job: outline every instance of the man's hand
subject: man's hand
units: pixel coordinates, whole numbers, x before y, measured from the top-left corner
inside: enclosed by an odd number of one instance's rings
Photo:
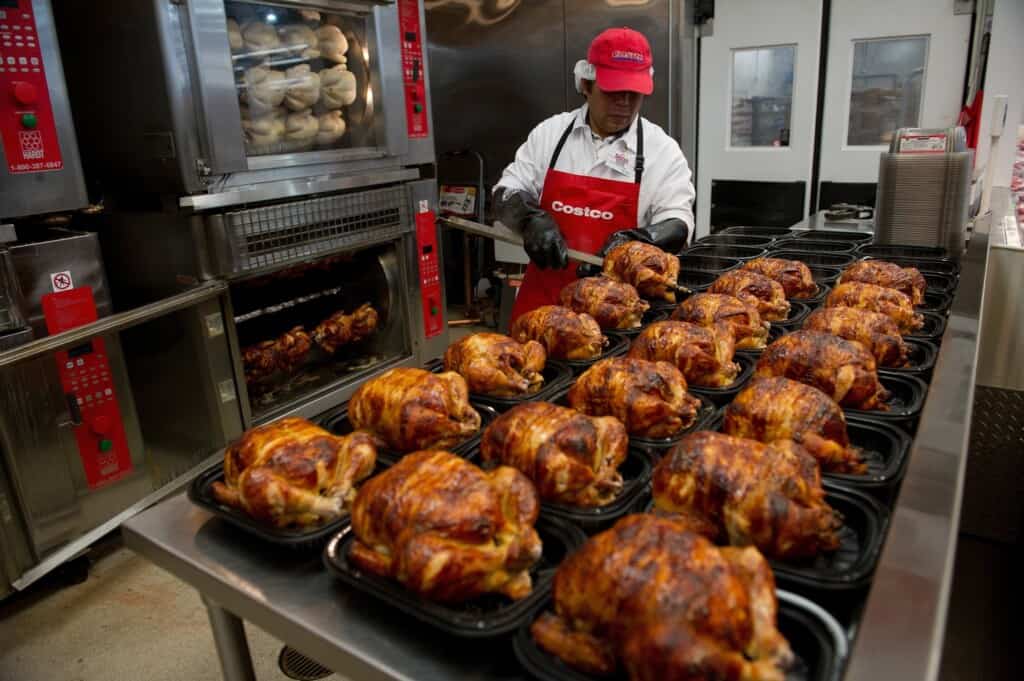
[[[542,269],[564,269],[568,263],[568,253],[565,241],[552,217],[546,213],[533,215],[525,222],[522,232],[524,247],[532,262]]]

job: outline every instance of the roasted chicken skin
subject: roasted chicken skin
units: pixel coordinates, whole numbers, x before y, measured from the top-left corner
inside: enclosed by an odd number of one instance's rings
[[[594,416],[613,416],[623,423],[630,434],[647,438],[664,438],[672,436],[693,425],[701,406],[700,400],[687,393],[687,383],[680,369],[667,362],[657,362],[624,357],[601,360],[584,372],[576,381],[568,393],[568,403],[577,411]]]
[[[273,340],[265,341],[243,349],[242,354],[243,366],[247,384],[256,383],[279,371],[286,373],[291,372],[305,360],[312,347],[311,339],[302,326],[296,326]]]
[[[432,447],[441,448],[457,445],[478,432],[481,424],[481,417],[468,402],[468,388],[465,380],[455,372],[434,373],[414,368],[394,368],[369,380],[356,390],[349,403],[348,416],[353,428],[370,432],[390,449],[403,452]]]
[[[559,566],[553,582],[554,612],[544,613],[530,628],[537,645],[584,673],[605,676],[620,670],[632,681],[782,681],[794,658],[789,645],[777,629],[777,605],[773,575],[765,559],[753,548],[716,547],[675,518],[646,514],[625,516],[610,529],[593,537]]]
[[[879,382],[874,357],[864,346],[825,332],[802,330],[785,335],[768,346],[758,361],[754,374],[756,378],[785,377],[810,385],[825,393],[842,406],[864,410],[887,410],[886,401],[890,395]]]
[[[894,263],[881,260],[861,260],[850,265],[844,270],[839,279],[839,283],[857,282],[873,284],[896,290],[910,297],[912,304],[916,306],[923,304],[927,285],[926,279],[916,267],[903,267]]]
[[[533,482],[541,499],[548,502],[587,507],[603,506],[613,501],[621,491],[623,480],[618,468],[626,457],[628,442],[627,432],[619,421],[610,417],[592,417],[548,402],[530,402],[516,406],[496,419],[484,432],[480,443],[483,462],[503,464],[517,469]]]
[[[427,599],[444,602],[463,602],[488,593],[498,593],[517,600],[531,594],[532,582],[529,571],[541,555],[542,543],[533,526],[539,511],[537,496],[530,482],[517,470],[502,465],[489,473],[446,451],[419,451],[403,457],[399,462],[363,485],[352,506],[352,528],[355,538],[348,559],[371,573],[396,580],[411,591]]]
[[[724,273],[715,280],[709,288],[707,292],[732,295],[756,307],[762,318],[770,322],[786,320],[790,310],[790,304],[786,299],[786,294],[781,284],[757,272],[743,269],[736,269]]]
[[[372,474],[376,461],[376,448],[370,435],[358,432],[345,436],[336,436],[302,418],[290,417],[248,430],[224,451],[224,483],[214,482],[212,492],[219,502],[243,511],[255,519],[277,526],[308,526],[338,518],[355,495],[355,484]]]
[[[742,269],[759,273],[779,283],[783,287],[786,298],[799,299],[811,298],[818,293],[818,287],[808,266],[801,261],[766,257],[752,260],[743,264]]]
[[[653,493],[655,506],[658,510],[683,516],[692,527],[714,541],[740,546],[754,545],[767,556],[780,559],[808,557],[839,548],[838,530],[842,527],[841,517],[826,503],[817,461],[799,445],[789,440],[780,440],[768,445],[756,441],[708,431],[700,431],[686,435],[658,464],[653,475]]]
[[[722,432],[729,435],[756,440],[768,444],[778,440],[792,440],[803,446],[818,462],[823,471],[838,473],[861,474],[867,471],[859,450],[851,446],[843,411],[828,395],[813,387],[782,377],[756,379],[735,397],[732,403],[726,408]]]
[[[686,322],[674,321],[663,321],[650,324],[634,340],[628,354],[630,358],[654,361],[666,361],[680,369],[688,383],[699,386],[717,387],[728,386],[734,381],[739,371],[739,365],[732,361],[736,344],[727,325],[721,324],[714,329],[710,329]]]
[[[373,334],[377,329],[379,322],[378,312],[367,302],[348,315],[341,310],[316,326],[312,334],[313,339],[323,351],[331,355],[342,345],[359,342]]]
[[[857,282],[847,282],[836,285],[826,298],[825,307],[850,307],[884,314],[892,319],[897,325],[901,334],[909,334],[921,328],[924,323],[923,316],[914,312],[911,298],[897,290],[873,284]]]
[[[649,303],[641,298],[636,290],[632,285],[603,276],[581,278],[567,285],[561,290],[559,300],[560,304],[578,313],[586,313],[593,317],[602,329],[629,329],[641,326],[643,316],[649,309]]]
[[[898,325],[886,315],[852,307],[825,307],[814,311],[804,322],[803,329],[832,333],[847,340],[859,342],[867,348],[875,358],[878,366],[901,367],[907,364],[908,349],[900,333]]]
[[[546,352],[541,344],[533,340],[520,344],[508,336],[494,333],[476,333],[462,338],[448,347],[444,356],[445,371],[454,371],[465,379],[471,393],[500,397],[514,397],[536,392],[544,383],[543,371],[546,361]]]
[[[759,350],[764,348],[767,341],[770,324],[762,320],[756,306],[743,301],[731,295],[712,293],[699,293],[691,296],[681,302],[671,315],[671,319],[695,324],[712,329],[717,328],[720,323],[726,323],[732,331],[736,349]]]
[[[543,345],[549,358],[556,359],[584,360],[595,358],[601,354],[608,342],[595,319],[586,313],[577,313],[565,307],[549,305],[539,307],[519,316],[513,323],[509,335],[520,344],[531,340],[536,341]]]
[[[605,255],[603,267],[604,275],[618,281],[627,283],[635,287],[641,296],[653,300],[662,300],[673,303],[676,301],[675,292],[677,288],[680,264],[677,256],[668,253],[653,245],[638,241],[629,241],[612,249]]]

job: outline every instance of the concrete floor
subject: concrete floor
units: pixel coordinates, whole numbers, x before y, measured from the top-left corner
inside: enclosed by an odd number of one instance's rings
[[[70,585],[59,575],[51,576],[0,603],[0,680],[5,681],[144,681],[218,681],[222,678],[205,610],[196,591],[122,546],[118,537],[112,537],[98,544],[90,553],[91,569],[84,583]],[[262,681],[287,680],[276,664],[282,643],[260,629],[246,622],[246,628],[257,677]]]

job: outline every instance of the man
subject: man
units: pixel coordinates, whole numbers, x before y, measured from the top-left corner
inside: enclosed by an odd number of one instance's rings
[[[675,253],[685,244],[693,226],[691,171],[677,143],[660,127],[638,116],[644,97],[653,91],[652,55],[647,39],[641,34],[625,27],[603,31],[590,45],[586,61],[578,62],[574,72],[577,88],[588,102],[578,110],[553,116],[538,125],[517,152],[515,159],[505,170],[495,190],[496,217],[523,236],[525,249],[531,260],[513,309],[512,319],[541,305],[556,304],[560,289],[576,278],[576,268],[568,268],[567,247],[603,256],[611,248],[629,240],[643,240]]]

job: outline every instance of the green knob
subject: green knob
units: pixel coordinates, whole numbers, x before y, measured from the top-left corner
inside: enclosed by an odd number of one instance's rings
[[[113,444],[112,440],[106,439],[101,439],[99,443],[99,451],[104,453],[109,451],[113,448]]]
[[[432,306],[430,309],[431,316],[435,316],[437,315],[439,310],[436,306]]]
[[[26,113],[21,116],[21,122],[23,126],[28,129],[32,129],[36,128],[38,123],[36,115],[31,113]]]
[[[423,110],[423,105],[419,103],[415,103],[413,108],[414,108],[415,113],[421,113]]]

